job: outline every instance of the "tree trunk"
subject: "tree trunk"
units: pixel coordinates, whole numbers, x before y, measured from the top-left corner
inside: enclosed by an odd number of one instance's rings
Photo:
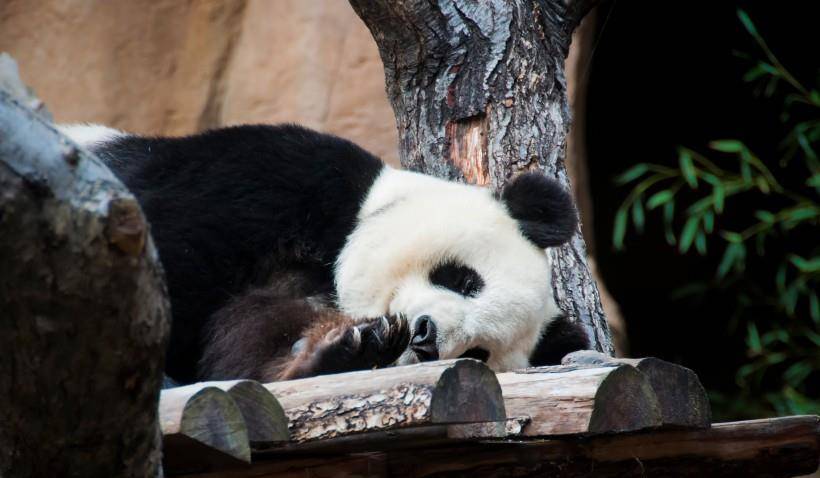
[[[145,220],[134,197],[96,158],[76,147],[0,89],[0,351],[0,477],[45,476],[157,476],[160,460],[157,406],[170,313],[161,269]]]
[[[400,141],[400,159],[403,167],[448,179],[489,186],[497,190],[518,172],[536,169],[556,178],[566,187],[570,187],[564,160],[570,118],[563,66],[572,32],[595,0],[503,0],[430,2],[425,0],[349,0],[354,9],[367,25],[376,40],[384,66],[388,96],[396,116]],[[580,230],[569,244],[551,251],[555,294],[559,307],[585,326],[596,349],[612,354],[612,345],[598,291],[586,262],[586,249]]]

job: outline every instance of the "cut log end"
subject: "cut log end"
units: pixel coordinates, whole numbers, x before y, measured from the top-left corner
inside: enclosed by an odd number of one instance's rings
[[[432,422],[437,423],[455,423],[501,421],[506,419],[504,403],[501,388],[494,373],[479,361],[470,359],[463,359],[456,362],[442,373],[435,387],[432,400]]]
[[[241,411],[248,428],[248,438],[253,446],[266,446],[276,443],[287,442],[289,438],[287,418],[282,407],[273,395],[263,386],[258,382],[247,380],[237,382],[227,390]]]
[[[660,426],[662,422],[660,406],[657,398],[647,378],[632,366],[619,366],[606,376],[600,385],[595,395],[593,408],[588,428],[589,433],[619,432],[645,429]]]
[[[173,472],[222,467],[250,462],[250,450],[247,427],[241,412],[233,398],[225,391],[217,387],[192,385],[163,391],[160,400],[160,423],[163,435],[165,454],[164,466],[166,471]]]

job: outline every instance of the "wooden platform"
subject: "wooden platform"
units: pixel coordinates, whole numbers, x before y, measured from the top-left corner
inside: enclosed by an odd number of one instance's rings
[[[250,381],[205,383],[163,391],[160,406],[164,439],[165,474],[208,477],[441,476],[601,476],[698,476],[791,477],[816,471],[820,454],[820,416],[803,416],[710,425],[709,407],[703,389],[692,371],[655,359],[619,360],[583,355],[565,359],[566,365],[495,374],[475,360],[446,361],[260,385]]]

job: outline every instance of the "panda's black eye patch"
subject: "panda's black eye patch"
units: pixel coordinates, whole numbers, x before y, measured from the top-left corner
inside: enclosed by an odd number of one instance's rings
[[[480,275],[473,269],[465,265],[453,261],[449,261],[437,265],[430,273],[429,280],[434,285],[448,289],[466,297],[476,297],[484,287],[484,282]]]

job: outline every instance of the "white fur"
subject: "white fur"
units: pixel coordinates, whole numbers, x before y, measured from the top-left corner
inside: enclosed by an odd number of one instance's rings
[[[91,148],[96,145],[107,142],[120,137],[129,136],[125,132],[112,128],[96,124],[59,124],[55,126],[59,131],[71,139],[80,146],[87,148]]]
[[[449,182],[428,176],[386,167],[374,184],[359,213],[357,227],[349,237],[336,265],[335,278],[340,307],[345,313],[361,318],[378,316],[387,313],[403,313],[413,323],[420,315],[430,315],[437,328],[437,345],[441,359],[456,358],[471,348],[480,346],[490,352],[488,365],[498,371],[527,366],[530,353],[537,343],[541,330],[559,311],[552,296],[549,260],[545,252],[524,237],[502,203],[495,199],[487,189]],[[477,270],[486,285],[476,297],[464,297],[452,291],[431,285],[428,275],[435,265],[447,259],[454,259]],[[417,361],[413,352],[406,352],[398,362],[404,364]]]

